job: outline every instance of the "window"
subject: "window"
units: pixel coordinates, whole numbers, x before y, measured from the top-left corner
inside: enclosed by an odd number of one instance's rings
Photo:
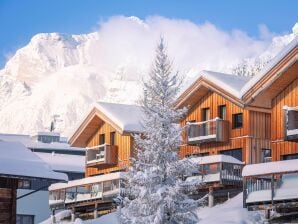
[[[203,108],[202,111],[202,121],[205,121],[210,120],[210,109],[208,108]]]
[[[234,129],[237,128],[242,128],[243,122],[243,114],[241,113],[237,113],[239,114],[233,114],[233,118],[232,120],[233,124],[232,125]]]
[[[285,160],[298,159],[298,154],[290,154],[286,155],[283,155],[282,159]]]
[[[220,154],[231,156],[241,161],[242,161],[242,149],[230,149],[232,150],[228,150],[220,151]]]
[[[224,120],[226,120],[226,106],[224,105],[220,105],[218,108],[218,117]]]
[[[115,132],[111,132],[110,135],[110,145],[115,145],[116,141],[116,133]]]
[[[18,183],[18,188],[23,189],[30,189],[31,188],[31,184],[29,180],[19,180]]]
[[[34,215],[17,215],[16,220],[16,224],[34,224]]]
[[[298,107],[286,107],[285,112],[284,121],[285,139],[285,140],[290,141],[292,140],[297,141],[298,139]]]
[[[105,134],[100,134],[99,137],[99,145],[101,145],[105,143]]]
[[[263,164],[265,162],[271,162],[272,157],[271,156],[271,149],[262,149],[262,160]]]
[[[199,153],[186,155],[186,157],[200,157],[209,156],[209,152],[205,152],[203,153]]]
[[[107,181],[103,182],[103,192],[106,192],[112,190],[112,181]]]

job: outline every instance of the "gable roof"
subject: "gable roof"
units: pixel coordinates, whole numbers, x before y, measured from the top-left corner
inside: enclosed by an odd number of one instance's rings
[[[251,77],[238,76],[224,73],[209,71],[204,70],[200,72],[198,77],[196,81],[189,86],[181,95],[177,100],[175,106],[179,108],[179,107],[188,106],[187,103],[191,105],[194,103],[192,99],[193,97],[195,101],[197,101],[206,94],[209,90],[216,92],[221,95],[225,97],[231,101],[241,106],[243,105],[240,99],[240,94],[243,87],[248,81]],[[193,93],[195,95],[194,98]]]
[[[53,171],[48,164],[41,160],[37,155],[32,152],[22,144],[19,142],[10,142],[0,141],[0,176],[5,177],[17,178],[26,179],[38,179],[63,180],[68,180],[67,175],[62,173],[58,173]]]
[[[140,133],[144,130],[141,124],[142,114],[142,109],[140,106],[134,105],[121,104],[102,102],[98,102],[93,105],[91,110],[84,119],[79,126],[71,136],[69,141],[72,146],[86,147],[87,141],[98,129],[101,125],[105,122],[111,125],[115,130],[121,134],[134,133]]]
[[[142,118],[142,108],[139,106],[133,105],[119,104],[113,103],[99,102],[95,104],[96,108],[109,117],[113,123],[114,123],[121,128],[122,132],[142,132],[143,128],[140,122]]]
[[[216,92],[224,97],[240,106],[244,107],[245,105],[249,104],[248,100],[246,99],[250,92],[253,92],[253,97],[255,97],[273,82],[273,80],[279,78],[283,71],[280,69],[288,69],[289,66],[297,62],[298,58],[298,37],[295,37],[293,41],[282,50],[279,54],[274,57],[268,65],[253,77],[246,77],[210,71],[201,71],[196,81],[191,84],[180,96],[177,100],[175,106],[179,108],[180,107],[191,105],[197,101],[202,97],[210,90]],[[288,75],[287,82],[285,85],[298,77],[298,73]],[[267,76],[271,75],[274,74],[273,78],[267,80]],[[280,86],[281,90],[285,86]],[[190,98],[196,99],[194,101]]]

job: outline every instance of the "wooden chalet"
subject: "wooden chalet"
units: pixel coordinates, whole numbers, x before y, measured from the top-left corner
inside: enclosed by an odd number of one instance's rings
[[[72,209],[72,220],[78,212],[81,215],[96,217],[101,214],[115,208],[117,204],[117,197],[120,193],[120,174],[130,166],[130,159],[133,155],[133,135],[142,132],[142,127],[140,123],[142,111],[140,106],[99,102],[95,104],[78,128],[74,132],[69,141],[71,146],[76,147],[86,147],[86,167],[85,178],[80,180],[71,181],[66,184],[57,184],[53,185],[49,188],[50,194],[50,205],[55,215],[55,211],[63,208]]]
[[[259,74],[251,79],[247,84],[242,99],[245,104],[255,107],[262,107],[270,110],[271,118],[271,140],[270,148],[262,152],[273,162],[250,165],[245,167],[243,171],[244,183],[243,190],[244,194],[244,206],[251,210],[265,210],[266,217],[270,219],[270,209],[280,213],[298,212],[297,206],[298,204],[298,125],[298,37],[295,38],[280,54],[276,56],[268,66]]]
[[[261,162],[261,153],[262,149],[270,149],[270,110],[251,106],[247,107],[241,100],[240,93],[243,86],[249,81],[249,77],[244,77],[208,71],[204,71],[199,74],[199,78],[188,88],[182,94],[178,99],[176,103],[176,108],[188,107],[188,114],[181,120],[181,126],[184,127],[184,142],[180,149],[180,153],[181,157],[193,155],[202,156],[219,154],[230,155],[247,164]]]
[[[298,39],[297,37],[281,52],[258,74],[252,78],[242,77],[220,73],[204,71],[199,74],[199,78],[181,94],[176,103],[176,108],[188,107],[189,110],[186,116],[181,121],[181,126],[185,128],[184,136],[184,143],[181,147],[180,153],[182,157],[190,155],[195,155],[202,156],[216,154],[232,155],[238,159],[243,161],[247,164],[298,158],[298,86],[298,64],[297,60],[298,56]]]
[[[70,139],[71,146],[78,147],[86,147],[86,177],[124,170],[129,166],[129,160],[133,153],[132,149],[133,147],[133,135],[142,132],[142,128],[140,124],[141,109],[139,106],[131,105],[117,104],[100,102],[95,104],[93,108],[73,134]]]
[[[57,173],[49,169],[49,166],[45,163],[37,156],[23,145],[17,142],[10,142],[0,141],[0,148],[1,152],[0,161],[0,223],[7,224],[15,224],[16,220],[17,192],[18,186],[25,180],[44,180],[46,184],[49,181],[57,182],[62,181],[67,181],[67,175],[61,173]],[[19,197],[23,197],[23,195]]]
[[[271,142],[269,150],[265,153],[275,161],[291,159],[298,159],[298,37],[295,38],[280,54],[276,56],[268,66],[259,74],[251,79],[244,90],[243,101],[245,105],[261,108],[263,108],[270,111],[271,118],[270,122],[271,130]]]

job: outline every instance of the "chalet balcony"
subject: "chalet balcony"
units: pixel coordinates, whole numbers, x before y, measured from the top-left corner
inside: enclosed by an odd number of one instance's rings
[[[87,147],[86,156],[86,165],[89,167],[99,167],[105,165],[113,165],[117,164],[117,150],[118,152],[117,146],[113,145],[103,144],[101,145],[96,146],[88,148]]]
[[[228,127],[228,121],[217,118],[216,119],[195,123],[188,123],[186,127],[186,138],[187,144],[192,145],[196,145],[209,142],[226,142],[228,139],[229,134],[228,136],[229,131]]]

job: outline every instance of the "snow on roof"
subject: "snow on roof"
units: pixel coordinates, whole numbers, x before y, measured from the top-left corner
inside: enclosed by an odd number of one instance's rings
[[[55,190],[67,188],[78,186],[87,185],[87,184],[96,183],[104,181],[112,180],[116,179],[120,179],[121,175],[121,172],[114,172],[116,173],[111,173],[102,175],[94,176],[76,180],[68,181],[68,183],[58,183],[50,185],[49,190]]]
[[[245,94],[248,91],[265,75],[280,61],[292,50],[298,45],[298,37],[294,37],[296,38],[290,43],[277,55],[272,59],[269,64],[257,74],[255,76],[251,77],[239,76],[231,74],[228,74],[217,72],[203,70],[203,71],[199,72],[199,76],[196,79],[203,77],[213,83],[222,88],[231,94],[239,99],[241,99]],[[190,85],[183,89],[186,91],[186,89],[190,88],[194,81]]]
[[[107,116],[125,132],[142,132],[143,128],[140,122],[142,119],[142,108],[139,106],[134,105],[120,104],[103,102],[99,102],[95,104],[95,107]]]
[[[66,174],[58,173],[52,171],[48,164],[43,161],[36,155],[19,142],[10,142],[0,141],[0,148],[1,152],[0,159],[0,175],[5,176],[10,176],[24,178],[37,178],[59,180],[66,180],[68,179]]]
[[[60,171],[84,173],[85,167],[85,156],[77,155],[61,154],[53,153],[35,152],[35,154],[45,162],[50,165],[52,169],[56,171]]]
[[[224,89],[233,95],[239,98],[240,98],[240,92],[242,88],[251,78],[249,77],[233,75],[234,74],[228,74],[204,70],[204,71],[201,72],[201,77],[203,77],[211,81],[216,84],[220,87]]]
[[[63,142],[64,143],[59,142],[45,143],[37,141],[32,139],[30,135],[14,134],[6,134],[2,133],[1,135],[0,133],[0,140],[4,141],[15,142],[19,142],[23,144],[28,148],[33,149],[45,149],[64,150],[84,151],[86,150],[84,148],[72,147],[67,143]]]
[[[190,158],[192,161],[201,165],[206,164],[218,163],[222,162],[226,163],[239,164],[243,165],[244,163],[241,161],[231,156],[225,155],[209,155],[211,156],[195,157]]]
[[[242,174],[243,177],[249,176],[253,176],[266,175],[277,173],[281,173],[298,172],[298,159],[295,159],[291,160],[278,161],[263,163],[246,165],[243,169]]]
[[[254,85],[266,74],[280,61],[292,50],[298,45],[298,36],[296,37],[295,37],[293,41],[292,41],[279,53],[262,69],[259,73],[249,80],[246,84],[241,90],[241,96],[242,96]]]
[[[55,136],[60,137],[60,133],[56,132],[38,132],[37,135],[34,136],[42,136],[40,135],[45,136]]]

